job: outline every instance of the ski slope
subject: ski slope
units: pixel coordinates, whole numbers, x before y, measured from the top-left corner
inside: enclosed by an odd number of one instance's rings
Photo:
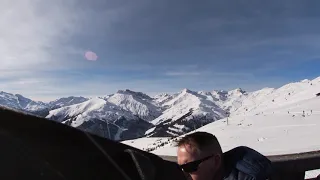
[[[265,155],[272,155],[296,153],[309,151],[320,150],[320,142],[318,137],[320,137],[320,97],[315,97],[310,99],[302,101],[276,109],[271,109],[259,114],[239,115],[230,117],[227,125],[227,118],[211,123],[196,130],[197,131],[204,131],[214,134],[219,140],[222,147],[223,151],[227,151],[235,147],[244,145],[255,149]],[[165,155],[176,156],[176,150],[175,143],[172,141],[168,144],[158,148],[152,152],[159,155]],[[155,142],[145,139],[138,139],[132,143],[123,142],[129,145],[132,145],[140,149],[152,146],[152,144]],[[161,140],[165,142],[169,140],[164,138]],[[303,115],[303,111],[305,111],[304,117]],[[156,140],[160,141],[159,138]]]

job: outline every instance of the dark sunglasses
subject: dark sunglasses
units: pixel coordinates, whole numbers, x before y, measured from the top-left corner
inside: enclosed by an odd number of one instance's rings
[[[189,173],[195,172],[197,171],[200,164],[205,161],[209,159],[215,155],[210,155],[212,156],[205,157],[205,158],[190,162],[186,163],[182,165],[180,165],[180,166],[184,172]]]

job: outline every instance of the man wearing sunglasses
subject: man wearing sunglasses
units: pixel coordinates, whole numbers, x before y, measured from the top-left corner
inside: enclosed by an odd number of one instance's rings
[[[223,153],[220,145],[216,137],[210,133],[202,132],[195,132],[195,133],[187,135],[181,139],[178,143],[177,157],[178,163],[183,171],[191,176],[192,180],[262,180],[266,180],[270,176],[271,170],[271,162],[264,156],[254,150],[247,147],[238,147],[227,152]]]

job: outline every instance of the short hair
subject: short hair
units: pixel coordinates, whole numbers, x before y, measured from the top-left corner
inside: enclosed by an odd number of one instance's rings
[[[189,145],[193,148],[194,148],[200,152],[206,151],[207,150],[211,150],[215,152],[215,153],[222,154],[222,150],[219,142],[217,138],[213,135],[209,133],[205,132],[194,132],[196,133],[192,133],[185,136],[179,140],[177,146],[179,147],[187,145]]]

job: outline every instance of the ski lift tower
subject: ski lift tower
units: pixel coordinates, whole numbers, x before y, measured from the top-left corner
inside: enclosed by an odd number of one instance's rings
[[[227,120],[227,125],[229,125],[229,120],[230,112],[228,111],[226,112]]]

